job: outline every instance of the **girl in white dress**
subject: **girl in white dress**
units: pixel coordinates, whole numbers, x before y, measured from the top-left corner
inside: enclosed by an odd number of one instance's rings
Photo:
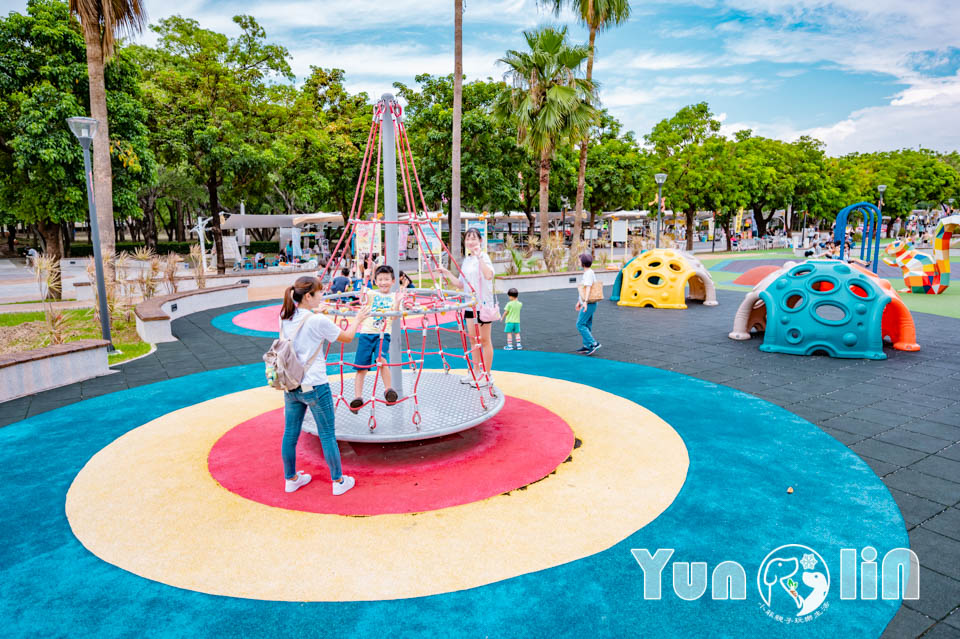
[[[490,257],[483,249],[482,237],[477,229],[470,229],[465,233],[463,244],[467,253],[460,266],[461,276],[456,276],[447,269],[440,266],[441,271],[451,285],[460,290],[472,291],[478,298],[479,305],[494,307],[493,287],[494,269]],[[472,338],[476,333],[474,326],[479,324],[480,344],[483,362],[486,367],[486,371],[474,369],[474,373],[481,385],[486,385],[489,380],[485,378],[481,380],[482,373],[492,371],[492,363],[494,351],[491,338],[492,324],[474,316],[474,310],[467,310],[463,313],[467,323],[468,332]],[[470,384],[474,381],[469,379]]]

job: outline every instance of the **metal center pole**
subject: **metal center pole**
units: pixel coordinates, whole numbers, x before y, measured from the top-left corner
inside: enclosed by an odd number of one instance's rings
[[[396,144],[393,114],[390,109],[395,102],[394,95],[385,92],[380,99],[384,102],[382,130],[383,183],[384,201],[385,238],[386,264],[393,268],[396,281],[395,291],[399,294],[399,231],[397,205],[397,185]],[[392,323],[391,330],[390,363],[402,362],[401,346],[403,339],[401,318],[395,318]],[[392,384],[399,396],[404,397],[402,367],[397,367],[396,374],[392,375]]]
[[[91,242],[93,247],[97,284],[100,320],[103,339],[109,342],[107,352],[115,352],[111,337],[110,322],[106,293],[103,262],[101,248],[90,161],[90,141],[82,142],[84,164],[88,195],[88,209],[90,214],[91,228]]]

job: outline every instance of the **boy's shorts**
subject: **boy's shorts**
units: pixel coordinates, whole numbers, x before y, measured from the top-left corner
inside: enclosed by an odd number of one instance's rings
[[[382,352],[380,349],[380,333],[363,333],[358,335],[358,343],[353,366],[359,371],[364,371],[369,370],[374,361],[378,359],[378,352],[384,361],[389,362],[389,353],[391,337],[390,333],[384,333],[382,337],[383,341]]]
[[[520,326],[519,322],[506,322],[505,324],[504,333],[520,333]]]

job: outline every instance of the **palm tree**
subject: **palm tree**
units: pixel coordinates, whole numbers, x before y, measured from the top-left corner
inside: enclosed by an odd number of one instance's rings
[[[142,29],[146,18],[146,11],[140,0],[69,0],[70,11],[80,19],[86,47],[91,115],[99,124],[93,143],[93,159],[94,191],[102,251],[105,256],[113,255],[115,248],[115,232],[113,214],[112,181],[110,142],[104,78],[104,66],[114,53],[115,40],[118,35],[139,33]]]
[[[462,91],[462,79],[463,75],[462,60],[462,24],[463,0],[454,0],[455,10],[455,59],[453,109],[451,206],[450,217],[450,238],[451,252],[455,260],[460,258],[460,202],[461,190],[460,186],[461,158]]]
[[[589,54],[586,70],[586,80],[591,83],[595,54],[595,41],[597,32],[626,22],[630,15],[630,7],[629,0],[541,0],[541,3],[551,4],[557,16],[565,5],[569,7],[589,29]],[[589,136],[584,135],[580,143],[580,155],[574,221],[573,240],[575,244],[580,238],[583,213],[585,184],[585,172],[588,152]]]
[[[578,76],[580,66],[588,56],[587,47],[569,44],[566,39],[567,28],[545,27],[523,33],[530,51],[509,50],[499,61],[507,66],[514,85],[497,106],[499,118],[512,120],[517,127],[519,143],[528,148],[539,161],[539,201],[541,246],[546,247],[548,235],[549,175],[556,147],[563,141],[582,138],[597,118],[597,111],[592,105],[595,91],[592,83]]]

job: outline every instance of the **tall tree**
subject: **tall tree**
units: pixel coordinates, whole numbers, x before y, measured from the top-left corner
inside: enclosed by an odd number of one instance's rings
[[[29,0],[26,15],[13,12],[0,20],[0,49],[5,64],[0,65],[0,208],[26,225],[35,225],[43,241],[45,252],[58,259],[63,253],[63,225],[87,219],[87,198],[81,148],[65,124],[66,118],[84,114],[89,95],[81,25],[70,15],[67,5],[56,0]],[[145,110],[140,101],[139,71],[125,50],[119,50],[105,69],[106,97],[112,111],[113,179],[112,204],[123,217],[139,217],[137,191],[153,179],[153,157],[148,145]],[[97,201],[99,210],[109,203]],[[113,230],[113,220],[104,226]]]
[[[451,199],[450,222],[450,246],[453,259],[459,259],[461,250],[460,244],[461,166],[462,93],[463,72],[462,57],[462,28],[463,0],[454,0],[455,16],[454,24],[455,38],[454,48],[455,52],[453,109]]]
[[[567,28],[544,27],[536,30],[523,32],[529,51],[509,50],[500,62],[506,64],[513,81],[513,89],[497,107],[500,118],[512,120],[516,125],[519,143],[525,146],[539,159],[539,196],[541,245],[545,247],[548,236],[549,182],[551,163],[558,145],[563,142],[582,138],[597,119],[597,111],[593,105],[595,91],[592,83],[579,76],[580,68],[588,54],[586,47],[567,43]]]
[[[252,174],[261,175],[269,172],[272,159],[268,139],[273,134],[262,127],[262,113],[270,98],[269,82],[275,76],[292,80],[293,76],[287,61],[289,54],[284,47],[267,43],[265,31],[251,16],[240,15],[232,18],[242,31],[235,39],[201,28],[195,20],[172,16],[152,27],[160,36],[159,47],[164,63],[152,81],[169,105],[163,127],[170,133],[169,148],[196,171],[198,181],[206,186],[219,272],[224,272],[225,266],[220,221],[221,206],[220,189],[228,179],[248,179]]]
[[[593,68],[595,57],[595,42],[597,33],[613,26],[622,24],[627,21],[630,15],[630,0],[542,0],[553,6],[554,12],[558,15],[564,6],[569,6],[583,24],[589,28],[588,57],[586,71],[586,81],[593,82]],[[580,150],[573,236],[573,242],[580,240],[585,195],[586,169],[590,139],[586,134],[580,141]]]
[[[531,163],[527,152],[516,144],[515,133],[508,124],[493,117],[493,109],[503,94],[509,90],[504,82],[474,80],[463,85],[463,143],[461,203],[465,209],[475,211],[511,211],[520,207],[518,173],[527,169]],[[440,201],[443,195],[451,192],[451,157],[443,151],[449,147],[451,138],[453,75],[443,76],[420,75],[415,78],[420,87],[409,87],[401,83],[394,83],[397,93],[407,104],[405,116],[419,176],[426,200],[430,205]]]
[[[69,0],[70,12],[80,19],[86,49],[90,110],[91,116],[100,123],[93,141],[93,161],[94,187],[101,246],[104,255],[112,255],[115,249],[115,242],[110,128],[105,81],[105,66],[114,53],[117,35],[140,33],[146,17],[146,10],[139,0]]]
[[[709,174],[719,169],[716,160],[719,149],[713,146],[705,151],[703,147],[708,140],[717,136],[721,123],[714,118],[706,102],[681,108],[673,117],[660,121],[645,138],[646,142],[652,145],[661,169],[667,173],[668,179],[665,200],[672,202],[673,209],[683,211],[686,218],[687,237],[686,244],[687,250],[692,250],[693,228],[696,211],[705,206],[709,191],[716,177]]]

